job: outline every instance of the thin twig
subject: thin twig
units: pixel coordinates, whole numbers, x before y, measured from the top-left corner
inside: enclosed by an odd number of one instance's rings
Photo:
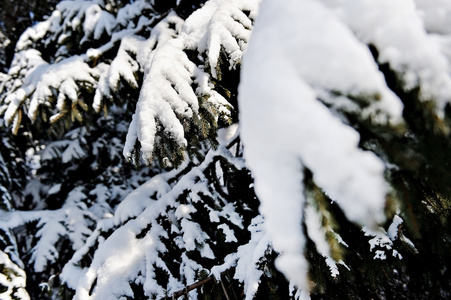
[[[213,279],[214,277],[215,276],[211,276],[201,281],[199,281],[188,286],[183,289],[176,292],[172,295],[172,299],[176,299],[181,296],[207,283]]]
[[[227,300],[230,300],[230,298],[225,287],[221,276],[221,280],[220,283],[222,287],[224,294]]]
[[[198,288],[214,279],[216,277],[213,275],[200,281],[194,283],[172,294],[171,299],[173,299],[174,300],[183,295],[188,295],[189,292],[197,288]],[[221,284],[227,300],[231,300],[230,299],[223,284],[221,279]],[[223,274],[227,273],[230,269],[224,271],[220,274],[221,278]],[[233,268],[234,267],[230,268],[233,269]]]

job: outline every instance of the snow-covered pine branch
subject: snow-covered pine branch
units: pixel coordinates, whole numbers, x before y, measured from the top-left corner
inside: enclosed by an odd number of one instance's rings
[[[167,164],[179,165],[186,155],[195,156],[193,146],[203,141],[215,147],[215,130],[221,124],[231,123],[231,106],[228,101],[232,96],[221,84],[221,68],[235,68],[240,64],[242,53],[246,46],[259,1],[209,1],[185,22],[173,12],[162,18],[155,15],[151,6],[143,1],[136,1],[119,9],[115,16],[99,3],[86,1],[62,2],[48,19],[27,30],[18,42],[16,55],[3,87],[1,110],[8,125],[12,124],[16,133],[25,115],[33,121],[40,120],[52,122],[63,121],[67,130],[75,122],[83,123],[90,114],[91,106],[97,111],[107,110],[111,99],[123,101],[123,90],[141,88],[142,74],[146,74],[136,114],[132,123],[124,154],[131,159],[132,152],[141,150],[145,162],[150,163],[155,156]],[[109,59],[115,45],[119,45],[116,56]],[[151,34],[147,38],[146,26],[152,26]],[[147,16],[139,16],[138,12],[148,12]],[[102,44],[104,36],[111,38]],[[71,45],[76,39],[80,45]]]
[[[114,219],[100,223],[94,234],[88,240],[85,246],[78,251],[64,269],[61,277],[70,287],[76,290],[75,299],[92,299],[130,297],[136,297],[137,293],[147,297],[165,297],[201,279],[206,274],[215,276],[232,267],[237,266],[235,278],[247,286],[245,293],[248,300],[258,291],[259,280],[263,273],[259,258],[264,256],[269,246],[261,227],[262,218],[248,218],[256,213],[250,208],[255,200],[236,195],[235,172],[243,167],[242,159],[234,158],[225,147],[229,141],[215,150],[211,150],[199,166],[191,167],[187,164],[181,169],[155,176],[126,197],[116,210]],[[96,251],[91,260],[88,255],[94,247]],[[246,233],[249,225],[252,232],[251,237]],[[193,291],[189,294],[196,298],[198,291]],[[250,215],[244,218],[243,209]],[[221,186],[215,181],[223,181]],[[245,169],[238,172],[248,173]]]
[[[137,150],[141,151],[145,162],[150,163],[155,155],[166,164],[178,166],[185,158],[187,153],[192,156],[192,147],[205,139],[211,146],[215,147],[215,134],[219,121],[231,123],[231,106],[227,101],[230,95],[222,95],[212,79],[221,80],[221,64],[233,69],[240,63],[242,54],[247,44],[252,26],[252,19],[256,13],[259,1],[231,1],[213,0],[207,2],[202,8],[194,12],[184,23],[174,37],[160,43],[150,55],[146,64],[145,76],[136,112],[131,123],[124,152],[125,156],[131,159]],[[227,61],[221,63],[219,59],[223,55]],[[155,35],[160,35],[162,31],[156,30]]]
[[[126,121],[116,122],[113,118],[124,119],[116,116],[123,113],[121,109],[110,112],[110,116],[98,119],[91,130],[81,127],[70,131],[58,140],[36,145],[27,151],[26,163],[31,167],[27,184],[19,193],[15,194],[11,205],[18,210],[5,213],[0,217],[2,228],[13,231],[18,241],[20,256],[23,260],[27,273],[30,296],[37,297],[40,290],[35,286],[32,290],[30,282],[37,282],[43,290],[51,291],[56,269],[60,271],[75,251],[82,247],[100,220],[111,217],[117,203],[146,179],[153,170],[128,170],[121,165],[126,164],[122,155],[123,141],[128,125]],[[9,149],[8,140],[3,136],[5,152]],[[8,189],[16,188],[5,176]],[[22,253],[29,253],[24,259]],[[15,154],[12,150],[9,155]]]
[[[104,74],[111,62],[111,52],[115,51],[114,46],[120,44],[122,39],[139,38],[135,35],[146,30],[143,29],[154,21],[155,15],[150,4],[144,1],[137,1],[122,7],[114,14],[110,5],[106,5],[101,1],[79,1],[64,1],[58,4],[56,9],[48,19],[35,25],[24,32],[16,45],[16,53],[11,66],[0,88],[0,112],[4,117],[6,124],[13,126],[13,131],[17,133],[23,117],[28,117],[32,122],[39,121],[54,123],[61,120],[68,130],[74,122],[84,123],[86,117],[90,114],[91,106],[98,112],[101,98],[112,98],[110,90],[119,93],[122,86],[118,86],[117,82],[121,77],[134,88],[138,87],[130,78],[140,76],[143,65],[129,59],[128,63],[139,67],[130,68],[133,76],[116,67],[106,72],[116,80],[111,80],[111,87],[105,85]],[[91,97],[96,93],[96,98]]]
[[[281,253],[277,263],[280,269],[303,290],[309,290],[308,265],[305,255],[306,237],[300,224],[306,224],[308,237],[315,243],[319,253],[330,259],[331,251],[321,215],[316,216],[315,205],[307,204],[308,194],[305,174],[311,172],[313,181],[333,202],[337,203],[349,220],[374,228],[383,223],[387,199],[390,191],[385,175],[387,169],[394,170],[393,163],[405,168],[407,159],[414,160],[415,156],[399,146],[402,154],[397,157],[389,142],[401,139],[408,134],[416,134],[418,121],[405,113],[413,107],[424,111],[425,120],[432,120],[433,135],[445,140],[450,128],[444,121],[444,109],[450,100],[450,72],[445,50],[426,29],[415,1],[290,1],[284,5],[272,0],[265,0],[262,4],[250,42],[249,48],[243,60],[243,69],[239,93],[242,133],[246,161],[255,177],[256,191],[262,202],[261,211],[266,220],[267,229],[276,250]],[[433,13],[423,1],[422,5],[429,29],[434,27],[429,15]],[[424,144],[434,142],[420,136]],[[408,94],[411,90],[420,92]],[[450,190],[443,186],[442,191]]]

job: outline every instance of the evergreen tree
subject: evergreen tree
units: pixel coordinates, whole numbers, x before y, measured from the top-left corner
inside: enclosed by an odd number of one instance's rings
[[[451,72],[449,50],[451,4],[444,1],[398,0],[299,1],[249,0],[164,1],[77,0],[60,2],[48,18],[25,30],[15,44],[15,54],[6,74],[0,73],[0,133],[4,147],[0,148],[0,298],[7,299],[158,299],[183,297],[189,299],[404,299],[448,299],[451,295],[451,255],[449,163]]]

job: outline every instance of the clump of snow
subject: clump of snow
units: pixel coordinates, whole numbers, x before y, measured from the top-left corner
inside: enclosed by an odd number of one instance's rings
[[[414,1],[419,12],[420,17],[423,19],[426,30],[430,32],[441,34],[451,34],[451,1],[447,0],[416,0]]]
[[[405,89],[411,89],[417,86],[421,87],[421,95],[424,100],[434,100],[437,104],[437,112],[442,115],[441,111],[449,100],[451,88],[450,66],[438,43],[426,30],[442,31],[436,27],[444,28],[443,16],[449,13],[450,2],[440,6],[440,13],[436,14],[438,8],[433,5],[441,1],[422,1],[386,0],[380,1],[362,0],[351,0],[337,8],[338,14],[342,19],[364,43],[375,45],[379,53],[379,63],[388,63],[390,67],[402,75],[405,82]]]
[[[200,253],[202,257],[214,259],[214,254],[209,245],[205,241],[209,239],[208,235],[203,231],[198,223],[195,223],[185,218],[181,222],[181,226],[184,233],[183,236],[183,242],[184,240],[186,250],[191,251],[189,250],[194,250],[199,246],[195,245],[197,244],[203,245],[202,246]]]
[[[201,53],[208,52],[208,61],[213,77],[217,78],[218,75],[216,70],[221,49],[222,46],[229,56],[229,63],[231,68],[235,66],[241,62],[242,53],[246,46],[249,39],[252,26],[252,22],[249,18],[243,11],[255,12],[258,8],[260,0],[244,1],[235,0],[231,1],[215,0],[207,1],[203,8],[188,18],[183,27],[187,35],[187,44],[192,48],[198,48]]]
[[[393,242],[395,237],[391,238],[389,234],[382,228],[378,228],[375,230],[363,227],[366,236],[373,236],[369,241],[370,247],[370,251],[375,252],[374,259],[386,260],[387,256],[386,255],[387,251],[391,251],[393,257],[398,257],[396,258],[402,259],[402,255],[395,249],[393,247]],[[395,217],[394,221],[393,221],[392,225],[398,223],[399,219]]]
[[[95,4],[90,6],[86,9],[85,14],[85,18],[83,24],[83,29],[85,36],[80,42],[81,44],[91,36],[96,40],[100,39],[103,33],[103,32],[107,32],[111,36],[112,28],[115,24],[115,19],[113,15],[105,11],[104,11],[99,5]]]
[[[394,240],[398,237],[399,226],[403,223],[403,219],[397,215],[395,215],[392,222],[387,231],[387,234],[389,238],[393,241]]]
[[[294,298],[296,300],[311,300],[310,294],[307,291],[297,288],[293,282],[290,282],[290,287],[289,285],[290,291],[290,296]]]
[[[46,266],[48,262],[53,262],[57,260],[58,256],[58,252],[54,245],[55,245],[59,238],[66,233],[66,230],[62,224],[60,224],[58,219],[56,219],[52,222],[48,222],[44,224],[38,224],[38,227],[42,226],[42,228],[38,231],[36,235],[39,239],[39,243],[34,247],[32,252],[31,259],[34,263],[34,269],[38,272],[44,271]]]
[[[305,202],[302,184],[304,167],[312,171],[314,180],[332,200],[336,201],[350,220],[372,227],[385,219],[383,211],[387,187],[383,174],[385,164],[371,152],[363,151],[358,147],[359,135],[355,130],[347,126],[318,100],[318,91],[330,90],[352,95],[380,95],[372,99],[389,118],[400,119],[402,107],[399,100],[387,87],[367,47],[359,41],[347,27],[324,5],[315,1],[294,1],[281,5],[275,1],[267,0],[262,3],[248,49],[244,56],[239,94],[241,118],[241,128],[246,161],[255,177],[255,189],[262,202],[261,211],[266,220],[268,233],[274,244],[274,248],[281,253],[276,263],[282,272],[302,289],[309,289],[307,274],[308,266],[303,254],[305,239],[301,227]]]
[[[237,238],[236,238],[233,230],[226,224],[222,224],[217,227],[222,230],[225,236],[225,241],[228,242],[238,242]]]

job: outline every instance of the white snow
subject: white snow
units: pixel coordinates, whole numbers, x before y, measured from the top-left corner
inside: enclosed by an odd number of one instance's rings
[[[237,238],[236,238],[233,230],[226,224],[222,224],[217,227],[222,230],[225,236],[225,242],[238,242]]]
[[[393,241],[398,237],[399,226],[404,222],[402,218],[397,215],[395,215],[393,219],[392,223],[389,227],[387,231],[387,234],[389,238]]]
[[[375,253],[374,259],[378,259],[385,260],[386,258],[386,252],[391,251],[393,257],[397,257],[398,259],[402,259],[402,255],[397,251],[393,247],[394,236],[392,240],[392,238],[382,227],[378,228],[374,230],[364,227],[363,230],[366,236],[370,236],[374,237],[369,240],[370,247],[370,251]],[[395,217],[393,223],[399,222],[399,219]]]
[[[9,105],[4,117],[7,124],[11,123],[16,115],[20,105],[24,102],[27,97],[31,98],[27,113],[29,118],[33,121],[37,118],[36,114],[39,106],[45,104],[49,104],[49,98],[56,92],[58,96],[57,108],[61,111],[64,109],[64,101],[71,103],[78,101],[78,94],[79,86],[74,82],[84,82],[87,84],[97,85],[95,79],[98,75],[95,69],[90,68],[80,56],[74,56],[53,64],[49,64],[41,59],[41,63],[36,63],[37,59],[41,56],[33,50],[28,50],[21,52],[28,64],[31,60],[34,65],[28,72],[21,88],[8,95],[5,101]]]
[[[14,263],[10,258],[6,252],[0,251],[0,264],[5,272],[0,273],[0,283],[2,287],[2,291],[1,296],[3,300],[9,300],[16,299],[29,300],[30,298],[25,288],[26,286],[26,275],[25,271]]]
[[[416,7],[419,10],[420,16],[423,20],[425,27],[428,32],[432,32],[442,34],[451,34],[451,0],[415,0]]]
[[[184,129],[176,113],[181,117],[191,117],[193,112],[197,112],[197,98],[190,86],[192,82],[191,75],[195,66],[191,61],[189,61],[180,44],[176,40],[172,40],[159,47],[160,51],[154,51],[150,59],[151,63],[146,70],[146,74],[137,106],[137,113],[136,113],[138,129],[138,138],[141,143],[141,150],[146,161],[152,160],[153,152],[158,123],[157,121],[161,122],[166,134],[179,145],[186,145],[186,141],[184,135]]]
[[[139,18],[138,24],[134,24],[131,19],[125,20],[124,18],[135,18],[142,9],[150,9],[150,4],[143,1],[136,1],[120,9],[116,17],[102,9],[102,1],[63,1],[58,4],[56,9],[48,19],[26,30],[20,38],[16,46],[17,51],[8,74],[8,85],[14,82],[10,87],[11,92],[5,100],[7,110],[4,116],[7,125],[14,123],[15,128],[20,126],[20,108],[34,121],[40,106],[56,107],[49,121],[55,121],[62,115],[68,112],[69,105],[80,101],[78,93],[83,86],[89,86],[96,89],[96,95],[93,104],[94,108],[100,110],[102,97],[111,97],[111,88],[115,90],[119,76],[130,82],[133,87],[138,87],[132,73],[138,70],[138,63],[129,57],[125,51],[131,48],[136,55],[139,64],[143,66],[148,53],[152,49],[142,42],[130,48],[130,43],[138,39],[135,33],[150,24],[151,20],[143,16]],[[110,41],[96,49],[88,49],[85,54],[64,58],[59,57],[55,62],[45,62],[38,51],[30,48],[35,41],[46,45],[56,43],[57,49],[56,58],[60,55],[64,57],[69,53],[65,43],[65,39],[71,39],[74,31],[79,31],[83,33],[79,44],[94,40],[98,40],[105,35],[111,36]],[[103,63],[91,68],[89,64],[96,60],[123,38],[121,48],[110,69]],[[57,97],[57,102],[51,101],[51,97]],[[107,85],[111,76],[111,87]],[[126,25],[131,28],[122,28]],[[167,19],[175,19],[171,16]]]
[[[370,152],[363,151],[358,147],[359,135],[354,129],[345,125],[318,100],[316,90],[339,90],[345,94],[368,95],[378,94],[382,100],[379,109],[395,120],[400,117],[402,106],[397,98],[389,91],[368,50],[336,16],[327,7],[315,1],[288,1],[285,6],[275,1],[263,1],[248,48],[243,59],[242,74],[239,90],[239,101],[241,116],[241,130],[246,161],[254,175],[256,192],[261,200],[261,212],[266,219],[267,229],[276,249],[281,255],[276,262],[281,271],[301,288],[308,290],[307,263],[303,253],[305,240],[301,226],[303,219],[304,199],[302,186],[303,168],[309,168],[313,173],[314,180],[343,210],[349,219],[371,227],[384,220],[383,211],[387,186],[383,178],[384,166],[382,161]]]
[[[54,246],[61,236],[65,234],[66,230],[62,224],[60,224],[58,218],[56,221],[47,223],[38,231],[36,235],[39,239],[39,242],[33,249],[31,257],[31,261],[34,262],[34,269],[38,272],[43,272],[46,267],[48,262],[55,262],[58,258],[58,251]],[[42,224],[38,224],[38,227],[43,225]]]
[[[115,224],[122,224],[130,219],[139,215],[146,208],[153,202],[168,192],[170,188],[166,180],[168,174],[163,174],[155,176],[151,179],[134,190],[123,199],[117,208],[115,212],[114,219]]]
[[[57,158],[61,158],[62,162],[65,163],[71,162],[74,159],[79,159],[85,157],[86,153],[83,147],[86,142],[83,136],[86,134],[86,128],[78,128],[69,132],[65,135],[63,139],[50,143],[47,146],[40,155],[42,161],[49,160]]]
[[[98,223],[98,227],[87,241],[85,245],[76,252],[61,274],[61,278],[77,291],[75,299],[107,299],[130,295],[130,281],[143,284],[145,295],[150,296],[164,297],[167,292],[171,293],[183,289],[185,283],[189,285],[197,281],[199,271],[204,270],[201,265],[186,255],[187,251],[196,251],[203,257],[211,259],[216,258],[209,244],[213,242],[200,225],[192,220],[191,215],[195,210],[193,204],[201,198],[192,191],[203,193],[209,197],[218,199],[218,195],[212,195],[207,186],[203,172],[214,160],[217,155],[225,155],[224,147],[214,151],[210,151],[201,165],[193,168],[172,186],[167,183],[179,175],[180,170],[175,170],[155,176],[127,196],[116,210],[115,215],[108,224],[106,219]],[[170,220],[172,224],[169,230],[177,235],[173,242],[184,252],[181,258],[180,273],[183,277],[183,281],[170,275],[168,285],[163,287],[156,280],[156,267],[171,273],[160,255],[168,251],[164,242],[168,237],[169,232],[158,222],[161,217]],[[235,225],[242,227],[242,223],[231,202],[223,208],[217,215],[225,218]],[[94,245],[97,249],[89,266],[85,268],[79,267],[79,262]],[[112,229],[116,225],[120,225],[112,234],[105,239],[101,238],[100,234],[103,230],[107,231]],[[189,203],[183,204],[178,202],[178,197],[187,190],[191,192],[186,199]],[[227,226],[218,225],[227,233],[229,241],[233,240],[234,235],[227,230]],[[235,256],[231,256],[224,263],[222,267],[233,265]],[[90,296],[89,292],[96,280],[96,284]],[[190,296],[195,297],[195,292],[191,292]]]
[[[79,43],[83,43],[87,38],[91,36],[96,40],[100,39],[102,35],[105,31],[110,35],[115,24],[115,20],[114,16],[109,13],[105,11],[97,4],[94,4],[85,10],[85,18],[83,24],[83,29],[85,36]]]
[[[260,216],[258,216],[253,219],[251,224],[248,228],[251,234],[251,240],[246,244],[239,247],[236,255],[237,259],[236,268],[234,278],[239,280],[244,283],[244,292],[246,296],[245,299],[248,300],[253,299],[259,287],[260,279],[263,274],[262,270],[257,268],[257,264],[260,260],[264,256],[270,245],[270,240],[264,229],[264,219]]]
[[[213,77],[218,78],[217,70],[219,54],[222,46],[230,58],[229,61],[231,67],[235,66],[241,61],[242,53],[245,48],[250,35],[250,30],[252,27],[251,20],[244,14],[242,10],[254,11],[258,9],[259,0],[244,1],[234,0],[230,1],[216,0],[211,0],[206,2],[202,9],[189,17],[185,23],[183,29],[187,35],[186,39],[191,48],[198,48],[201,53],[208,52],[208,61]]]
[[[184,240],[186,250],[190,251],[191,250],[196,250],[197,248],[196,244],[202,245],[200,251],[201,256],[212,259],[215,257],[212,251],[209,246],[206,242],[209,238],[207,234],[203,231],[198,223],[195,223],[186,219],[182,219],[181,224],[182,229],[183,233],[183,242]]]
[[[336,277],[339,273],[337,265],[335,260],[331,256],[331,250],[329,245],[325,238],[326,238],[326,230],[322,227],[321,216],[319,213],[312,205],[308,204],[304,210],[304,215],[307,232],[309,237],[315,244],[317,250],[324,258],[326,263],[330,269],[332,277]]]
[[[443,22],[443,16],[450,13],[450,1],[424,1],[404,0],[383,0],[379,1],[363,0],[350,0],[337,8],[338,14],[364,43],[373,44],[377,47],[379,54],[379,63],[389,63],[391,68],[402,74],[405,81],[405,88],[410,89],[420,85],[422,98],[426,100],[434,100],[437,104],[437,113],[442,117],[442,110],[449,99],[451,88],[450,66],[437,41],[426,31],[425,27],[434,31],[441,31],[436,27],[445,28],[447,24]],[[437,15],[437,2],[441,2],[439,15]]]

